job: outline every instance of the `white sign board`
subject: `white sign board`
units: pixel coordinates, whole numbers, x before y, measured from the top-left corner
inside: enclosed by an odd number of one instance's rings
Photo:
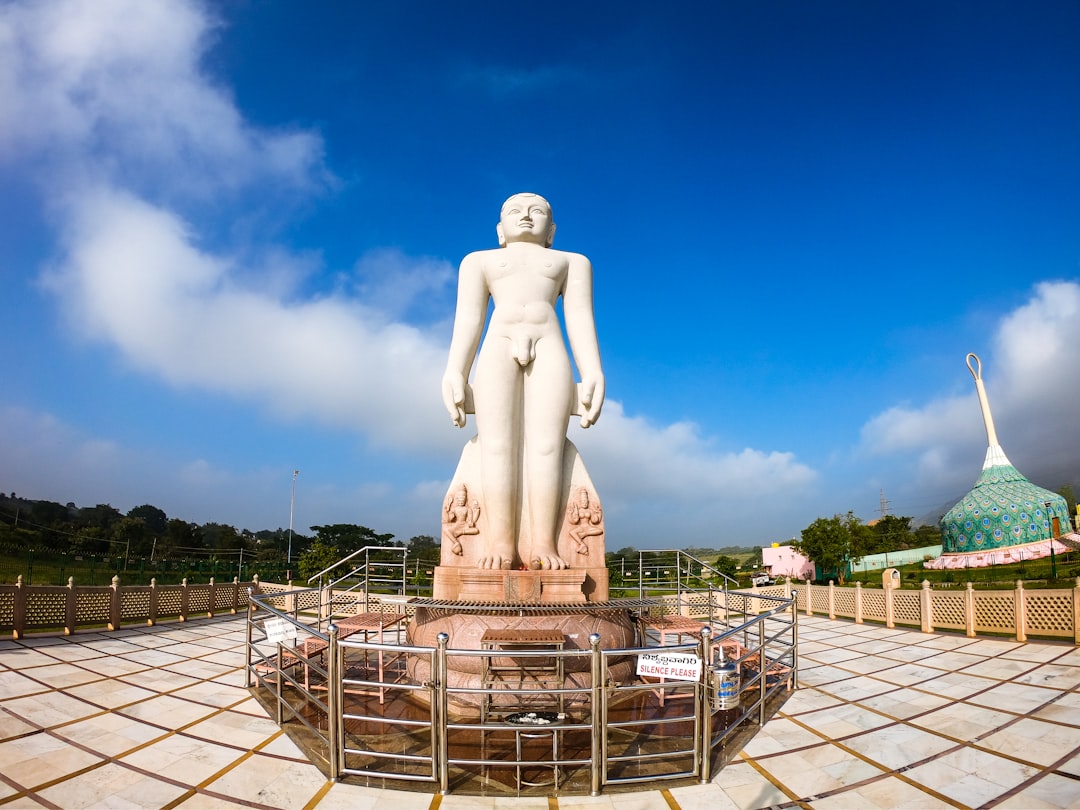
[[[646,653],[638,656],[637,663],[637,675],[644,676],[659,677],[676,680],[699,680],[701,675],[703,663],[701,658],[693,654],[685,653]]]
[[[282,641],[291,641],[295,642],[297,635],[297,629],[295,625],[283,618],[267,619],[264,623],[264,629],[268,642],[275,643]]]

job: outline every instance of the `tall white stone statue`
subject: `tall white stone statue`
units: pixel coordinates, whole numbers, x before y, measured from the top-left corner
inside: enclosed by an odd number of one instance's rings
[[[460,265],[455,320],[446,371],[442,381],[442,398],[455,426],[465,427],[467,413],[475,413],[477,435],[466,447],[444,504],[443,564],[491,570],[529,569],[542,571],[603,566],[603,524],[599,498],[566,432],[571,414],[579,414],[582,427],[590,427],[599,417],[606,391],[593,315],[592,266],[584,255],[551,249],[555,228],[549,203],[539,195],[523,193],[511,196],[503,205],[497,230],[500,247],[468,254]],[[561,295],[569,345],[582,381],[576,385],[555,307]],[[482,344],[489,300],[495,304]],[[475,360],[473,384],[467,382]]]

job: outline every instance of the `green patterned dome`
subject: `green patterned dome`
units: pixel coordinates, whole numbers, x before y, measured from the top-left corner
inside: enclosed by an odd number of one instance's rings
[[[940,523],[944,553],[959,553],[995,549],[1048,540],[1052,537],[1052,518],[1060,517],[1062,526],[1068,526],[1068,505],[1062,496],[1032,484],[1012,464],[997,464],[985,468],[971,491],[945,514]]]

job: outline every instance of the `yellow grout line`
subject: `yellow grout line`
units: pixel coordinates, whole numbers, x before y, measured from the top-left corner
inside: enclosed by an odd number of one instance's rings
[[[443,797],[441,794],[437,793],[433,795],[433,796],[429,805],[429,810],[439,810]]]
[[[787,796],[791,800],[798,803],[798,805],[806,810],[811,810],[811,806],[803,802],[799,801],[799,797],[784,784],[777,779],[754,759],[741,752],[738,756],[746,763],[764,778]]]
[[[313,810],[325,797],[335,783],[334,781],[327,780],[324,784],[304,806],[302,810]]]
[[[661,789],[660,793],[668,805],[671,810],[681,810],[681,807],[668,789]]]

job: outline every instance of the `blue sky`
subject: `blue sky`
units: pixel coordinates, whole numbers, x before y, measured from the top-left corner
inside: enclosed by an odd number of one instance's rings
[[[514,191],[537,191],[553,202],[557,247],[590,256],[608,400],[595,428],[571,430],[604,502],[609,549],[762,544],[795,536],[816,518],[849,511],[875,518],[883,489],[893,515],[942,513],[976,481],[987,443],[965,354],[979,353],[999,438],[1014,465],[1041,486],[1080,485],[1076,404],[1080,383],[1080,4],[985,2],[554,2],[531,8],[479,3],[91,2],[0,3],[0,374],[0,492],[126,510],[150,502],[174,517],[256,530],[288,526],[292,470],[298,469],[294,526],[354,522],[401,538],[438,533],[440,501],[470,430],[453,429],[439,401],[460,258],[494,244],[499,204]]]

